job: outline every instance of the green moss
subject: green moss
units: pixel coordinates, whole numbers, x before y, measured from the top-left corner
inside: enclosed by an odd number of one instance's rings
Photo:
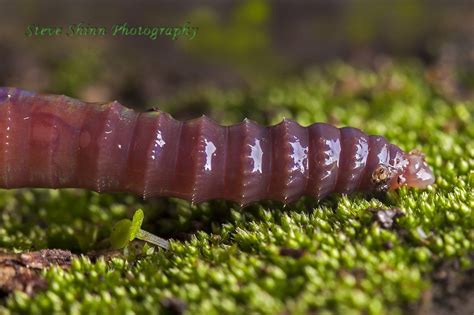
[[[222,20],[214,6],[204,6],[191,12],[186,19],[199,26],[201,31],[205,31],[207,35],[195,40],[181,42],[184,49],[195,56],[208,62],[225,64],[227,66],[232,65],[235,71],[247,78],[264,79],[275,73],[277,69],[283,69],[282,58],[277,58],[272,50],[269,24],[271,17],[271,4],[264,0],[246,0],[236,5],[231,14]]]
[[[332,197],[320,203],[307,198],[286,207],[269,201],[251,206],[242,211],[230,203],[218,201],[195,206],[180,200],[172,199],[144,201],[129,195],[105,195],[76,190],[31,190],[1,191],[0,247],[18,251],[49,247],[64,247],[83,253],[108,236],[113,225],[118,219],[131,216],[134,210],[141,208],[145,211],[144,229],[161,236],[172,235],[176,240],[193,234],[187,241],[173,240],[169,251],[145,249],[144,254],[123,256],[107,262],[102,259],[92,263],[87,257],[75,260],[70,270],[50,269],[44,272],[50,287],[32,298],[16,292],[4,301],[5,311],[33,313],[67,312],[76,313],[164,312],[166,298],[176,298],[185,302],[190,314],[263,313],[274,314],[286,311],[297,314],[315,310],[323,314],[331,312],[348,314],[364,312],[370,314],[399,314],[409,305],[416,302],[430,285],[429,274],[440,261],[458,258],[464,268],[470,267],[469,254],[474,253],[474,146],[473,103],[446,99],[424,80],[422,69],[412,65],[392,67],[376,72],[354,69],[341,63],[325,69],[310,72],[303,78],[273,83],[246,93],[239,91],[223,92],[210,89],[199,93],[187,92],[175,99],[185,107],[199,98],[218,120],[225,113],[226,123],[239,121],[245,115],[264,123],[276,123],[283,117],[296,118],[302,125],[323,120],[358,127],[369,133],[381,134],[407,151],[416,148],[425,152],[437,178],[435,186],[427,190],[402,189],[379,199],[360,195]],[[368,208],[386,208],[399,207],[406,215],[397,219],[398,229],[383,229],[374,221]],[[283,249],[297,249],[301,257],[285,256]]]

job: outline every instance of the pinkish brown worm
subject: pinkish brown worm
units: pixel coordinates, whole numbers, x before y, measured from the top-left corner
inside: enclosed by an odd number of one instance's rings
[[[169,114],[160,111],[141,113],[125,107],[115,101],[107,104],[86,103],[65,96],[36,94],[15,88],[0,88],[0,187],[7,188],[31,187],[60,188],[72,187],[90,189],[99,192],[129,192],[145,196],[170,196],[185,199],[197,203],[213,199],[231,200],[243,205],[265,199],[278,200],[287,204],[305,195],[320,199],[333,192],[348,194],[355,191],[369,192],[392,190],[404,185],[411,187],[424,188],[434,182],[434,175],[420,152],[406,153],[380,136],[367,135],[358,129],[349,127],[339,128],[323,123],[315,123],[305,128],[288,118],[275,126],[263,127],[247,119],[233,126],[221,126],[205,116],[184,122],[173,119]]]

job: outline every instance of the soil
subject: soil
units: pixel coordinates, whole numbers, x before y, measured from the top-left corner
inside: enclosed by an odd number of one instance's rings
[[[461,271],[457,261],[443,262],[432,275],[432,287],[426,291],[419,303],[416,314],[421,315],[455,315],[474,314],[474,268]],[[474,254],[470,257],[474,262]]]
[[[0,254],[0,297],[4,297],[16,290],[22,291],[29,295],[33,295],[39,291],[47,288],[47,281],[40,275],[40,271],[53,265],[57,265],[63,268],[69,267],[74,256],[70,251],[55,249],[45,249],[34,252],[28,252],[16,254]]]

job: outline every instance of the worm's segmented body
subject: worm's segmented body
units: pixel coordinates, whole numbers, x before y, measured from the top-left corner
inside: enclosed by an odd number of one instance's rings
[[[419,153],[407,154],[381,136],[370,136],[355,128],[339,128],[323,123],[303,127],[291,120],[286,120],[275,126],[263,127],[249,120],[233,126],[220,126],[205,116],[189,121],[181,122],[160,111],[143,113],[136,112],[115,102],[100,105],[82,102],[64,96],[40,95],[13,88],[0,88],[0,187],[8,188],[27,187],[73,187],[90,189],[100,192],[131,192],[145,196],[174,196],[198,203],[212,199],[232,200],[242,205],[265,199],[272,199],[288,203],[306,195],[321,199],[333,192],[345,193],[392,189],[404,184],[423,187],[433,182],[432,173]]]

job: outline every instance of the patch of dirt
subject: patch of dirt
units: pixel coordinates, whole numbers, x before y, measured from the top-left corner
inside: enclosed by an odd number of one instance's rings
[[[110,261],[114,258],[118,258],[123,256],[123,251],[121,250],[107,249],[104,249],[100,250],[94,250],[87,253],[87,257],[94,263],[95,262],[100,258],[102,258],[106,261]],[[135,240],[132,244],[133,246],[133,243],[137,242],[137,240]]]
[[[397,208],[384,209],[378,208],[369,208],[368,211],[373,213],[372,221],[373,219],[373,221],[378,223],[381,227],[385,229],[389,229],[393,228],[396,223],[396,219],[400,217],[404,216],[404,212],[401,209]]]
[[[305,250],[303,249],[288,248],[284,247],[285,248],[280,248],[280,253],[279,251],[280,256],[288,256],[293,258],[298,259],[305,255]]]
[[[180,315],[184,313],[185,312],[187,308],[187,303],[182,300],[178,298],[174,297],[169,297],[167,298],[163,298],[160,302],[161,306],[165,309],[166,314]]]
[[[458,261],[445,262],[438,267],[432,276],[433,283],[431,288],[425,292],[418,306],[417,315],[455,315],[474,314],[474,267],[463,271],[460,270]],[[474,262],[474,254],[470,259]]]
[[[0,253],[0,297],[5,296],[17,290],[22,291],[31,296],[37,292],[47,288],[47,283],[45,279],[40,276],[40,271],[51,266],[56,265],[62,268],[68,268],[71,264],[72,260],[75,256],[70,251],[55,249],[45,249],[34,252],[28,252],[16,254],[4,253]]]

